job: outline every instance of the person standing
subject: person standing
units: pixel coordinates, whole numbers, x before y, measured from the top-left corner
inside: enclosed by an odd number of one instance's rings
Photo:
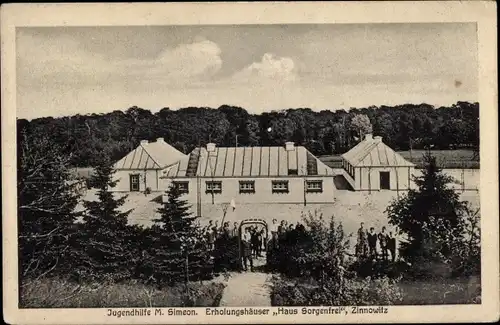
[[[251,248],[253,257],[256,258],[258,254],[258,234],[255,226],[253,226],[250,231],[251,239]]]
[[[391,257],[391,261],[393,262],[395,261],[396,251],[396,238],[394,237],[392,232],[389,232],[388,241],[388,250],[390,251]]]
[[[220,231],[218,223],[218,220],[216,220],[215,223],[214,227],[213,227],[215,234],[216,238],[217,237]]]
[[[388,236],[386,232],[386,226],[382,227],[382,231],[379,233],[378,238],[380,245],[380,247],[382,254],[383,261],[388,259]]]
[[[245,271],[249,270],[248,269],[248,265],[247,262],[249,262],[252,273],[253,271],[253,263],[251,247],[251,236],[250,229],[251,228],[247,227],[241,239],[242,245],[242,250],[243,266]]]
[[[229,222],[224,222],[224,223],[221,234],[225,241],[229,240],[230,236]]]
[[[286,225],[285,220],[282,220],[280,223],[279,227],[278,225],[278,236],[281,237],[286,231]]]
[[[367,253],[368,253],[367,234],[366,230],[364,228],[364,224],[362,221],[360,224],[360,228],[358,229],[357,236],[356,255],[359,257],[366,257]]]
[[[274,240],[277,238],[278,230],[279,225],[277,223],[277,219],[273,218],[272,221],[271,227],[270,228],[273,241]]]
[[[376,252],[377,236],[375,232],[374,231],[374,227],[372,227],[371,226],[370,231],[367,235],[368,242],[369,248],[369,254],[371,258],[376,257]]]
[[[230,232],[231,237],[233,237],[233,238],[238,236],[238,223],[236,222],[234,222],[233,227],[231,230],[231,234]]]
[[[260,231],[260,240],[261,238],[260,244],[260,248],[261,252],[265,252],[266,250],[267,237],[264,229],[263,227]]]

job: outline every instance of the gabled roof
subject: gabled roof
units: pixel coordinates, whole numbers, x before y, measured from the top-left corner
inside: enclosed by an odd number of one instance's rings
[[[186,157],[186,155],[176,149],[161,139],[149,143],[142,141],[138,147],[114,164],[114,168],[118,170],[123,169],[162,169],[173,164]]]
[[[169,168],[164,170],[164,176],[169,177],[265,177],[288,176],[294,174],[300,176],[319,176],[334,175],[333,170],[327,166],[314,156],[304,147],[300,146],[296,146],[290,151],[286,151],[285,147],[279,146],[271,147],[217,147],[214,151],[209,153],[205,147],[201,148],[197,148],[188,156]],[[290,169],[292,174],[289,174]]]
[[[405,159],[399,154],[382,142],[382,139],[378,137],[373,138],[367,137],[346,153],[341,156],[354,167],[414,167],[415,165]]]

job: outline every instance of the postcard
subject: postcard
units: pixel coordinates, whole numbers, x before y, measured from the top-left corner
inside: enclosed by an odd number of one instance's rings
[[[382,2],[140,3],[8,4],[1,7],[2,66],[2,182],[4,319],[11,324],[345,323],[498,321],[499,317],[498,121],[496,3],[487,1]]]

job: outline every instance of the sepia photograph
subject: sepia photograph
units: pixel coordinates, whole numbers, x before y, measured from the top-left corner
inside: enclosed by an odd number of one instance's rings
[[[498,109],[481,96],[480,44],[477,21],[346,23],[233,23],[44,25],[16,26],[12,32],[15,65],[9,78],[15,86],[12,125],[13,172],[18,189],[10,188],[16,210],[4,215],[14,227],[16,273],[9,278],[16,283],[17,309],[21,311],[101,308],[111,321],[127,321],[127,317],[202,317],[198,321],[216,322],[211,316],[253,317],[253,321],[272,322],[283,316],[385,315],[397,306],[476,306],[497,301],[499,293],[485,297],[484,218],[498,218],[498,210],[485,212],[483,184],[484,160],[497,159],[497,152],[485,149],[483,136],[497,132],[483,129],[484,116]],[[498,188],[498,170],[490,170],[489,179]],[[163,321],[156,318],[141,322]]]

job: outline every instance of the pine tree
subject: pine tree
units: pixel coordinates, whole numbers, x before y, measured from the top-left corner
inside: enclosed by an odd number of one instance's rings
[[[31,277],[57,273],[62,274],[66,273],[71,267],[69,262],[78,252],[74,242],[76,232],[74,223],[79,214],[74,211],[80,195],[72,189],[69,168],[70,156],[62,154],[62,148],[56,143],[52,142],[40,132],[24,129],[19,133],[18,146],[18,209],[19,263],[21,280],[26,277]]]
[[[463,215],[465,211],[465,202],[460,201],[459,194],[448,185],[454,182],[453,178],[443,173],[437,165],[436,160],[428,150],[424,156],[425,165],[422,176],[413,178],[418,188],[409,190],[406,195],[392,202],[386,210],[391,224],[398,227],[400,232],[408,237],[408,242],[401,244],[401,256],[410,263],[414,263],[424,258],[439,258],[444,259],[449,258],[452,252],[451,244],[453,240],[461,239],[463,232]]]
[[[171,185],[168,191],[168,200],[158,210],[160,217],[154,220],[155,224],[152,228],[152,233],[154,242],[149,252],[152,261],[150,268],[152,275],[158,284],[173,284],[179,282],[194,280],[202,278],[209,277],[211,273],[211,262],[210,255],[201,231],[199,227],[195,222],[198,217],[189,212],[189,207],[188,203],[180,198],[181,194],[176,186]]]
[[[97,196],[99,201],[84,201],[85,212],[83,218],[81,241],[86,253],[82,256],[79,276],[88,279],[105,279],[115,281],[123,280],[130,277],[132,268],[131,263],[134,259],[135,252],[130,249],[130,241],[134,239],[132,228],[127,225],[127,218],[131,211],[121,212],[120,208],[124,203],[127,197],[126,195],[116,199],[110,189],[116,185],[116,181],[111,180],[114,170],[108,159],[104,158],[96,167],[92,180],[98,189]]]

